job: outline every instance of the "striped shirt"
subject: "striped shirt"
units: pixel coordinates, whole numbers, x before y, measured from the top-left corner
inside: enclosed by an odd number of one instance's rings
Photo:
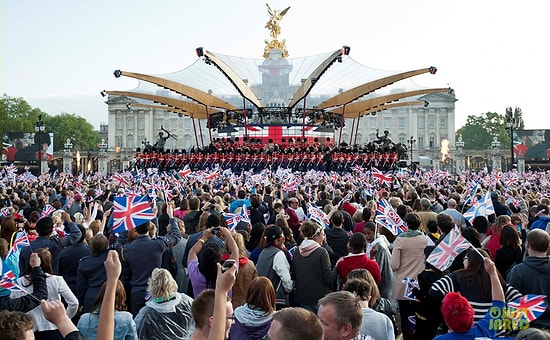
[[[479,296],[479,291],[478,287],[467,288],[465,283],[459,284],[455,272],[452,272],[435,282],[430,289],[429,294],[434,297],[441,299],[449,292],[458,292],[467,299],[474,310],[474,322],[481,320],[489,310],[491,307],[493,302],[491,296],[487,299]],[[506,302],[516,300],[522,296],[518,290],[506,283],[504,289]]]

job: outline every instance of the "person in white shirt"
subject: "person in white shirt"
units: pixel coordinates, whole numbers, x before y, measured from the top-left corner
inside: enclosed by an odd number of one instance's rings
[[[67,304],[66,310],[69,318],[71,318],[77,313],[78,307],[78,301],[76,297],[70,289],[62,276],[53,275],[51,254],[48,248],[41,248],[34,251],[34,253],[37,253],[41,260],[40,266],[46,275],[46,281],[48,293],[48,301],[61,301],[62,296]],[[48,321],[43,314],[41,305],[26,313],[33,317],[35,321],[33,329],[36,339],[63,339],[56,325]],[[32,277],[30,265],[28,265],[23,276],[18,279],[18,284],[24,288],[29,294],[33,293]],[[11,292],[12,297],[16,298],[26,294],[22,292]]]
[[[389,317],[368,307],[372,294],[372,287],[369,282],[363,279],[353,278],[347,281],[343,288],[345,290],[357,295],[361,307],[363,312],[363,316],[360,334],[370,336],[374,339],[383,339],[394,340],[395,338],[393,325]]]

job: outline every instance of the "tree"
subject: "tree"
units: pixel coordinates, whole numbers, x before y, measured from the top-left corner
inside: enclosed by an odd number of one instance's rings
[[[507,120],[510,116],[511,117],[516,120],[516,128],[521,130],[524,129],[524,121],[522,116],[522,112],[521,108],[517,107],[512,111],[512,107],[507,107],[509,108],[506,108],[506,118]]]
[[[54,138],[54,150],[58,151],[63,149],[67,139],[69,138],[74,146],[82,150],[86,150],[95,149],[100,139],[99,133],[93,129],[93,126],[82,117],[73,114],[65,113],[60,114],[49,118],[45,122],[46,126],[50,128],[51,131],[55,131]]]
[[[46,133],[52,132],[54,135],[54,151],[59,151],[64,149],[64,144],[69,137],[73,144],[83,150],[88,150],[96,147],[99,142],[100,137],[98,132],[94,130],[92,125],[83,118],[74,114],[64,113],[53,116],[49,115],[38,108],[33,108],[22,98],[16,98],[3,94],[0,103],[0,135],[2,136],[6,133],[31,133],[35,131],[35,126],[39,116],[41,115],[44,122]]]
[[[0,124],[0,135],[4,135],[6,133],[30,133],[35,131],[35,125],[38,120],[39,115],[46,117],[46,113],[37,108],[33,108],[22,98],[16,98],[3,94],[3,95],[0,101],[0,120],[3,124]]]
[[[510,138],[506,123],[506,118],[512,114],[512,108],[506,108],[506,114],[502,115],[492,112],[488,112],[479,116],[472,115],[468,116],[466,123],[464,126],[457,130],[457,135],[461,135],[465,144],[464,145],[464,149],[481,150],[490,148],[494,137],[500,142],[501,146],[510,145]],[[518,129],[522,129],[524,125],[521,109],[516,107],[513,113]]]

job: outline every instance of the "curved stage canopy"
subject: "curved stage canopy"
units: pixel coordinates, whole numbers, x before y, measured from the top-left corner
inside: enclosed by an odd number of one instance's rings
[[[374,69],[358,63],[349,56],[350,47],[345,46],[335,51],[317,55],[298,58],[283,58],[283,54],[278,48],[273,48],[266,59],[255,59],[231,56],[215,53],[200,47],[195,50],[199,58],[190,66],[175,73],[151,75],[119,70],[114,71],[115,77],[130,77],[140,81],[135,89],[127,91],[102,91],[102,95],[124,96],[130,98],[128,105],[164,110],[198,119],[208,119],[208,126],[220,130],[233,126],[282,124],[332,127],[341,129],[345,118],[357,118],[394,107],[403,106],[425,105],[429,103],[417,100],[422,95],[440,92],[451,92],[451,88],[424,88],[413,83],[410,78],[423,74],[435,74],[437,70],[434,66],[408,71],[387,71]]]

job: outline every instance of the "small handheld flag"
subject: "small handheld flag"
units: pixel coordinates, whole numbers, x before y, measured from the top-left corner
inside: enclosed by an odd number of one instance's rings
[[[140,196],[135,195],[130,196],[114,197],[113,214],[113,232],[120,232],[132,229],[144,223],[153,219],[155,215],[147,199],[147,196]]]

